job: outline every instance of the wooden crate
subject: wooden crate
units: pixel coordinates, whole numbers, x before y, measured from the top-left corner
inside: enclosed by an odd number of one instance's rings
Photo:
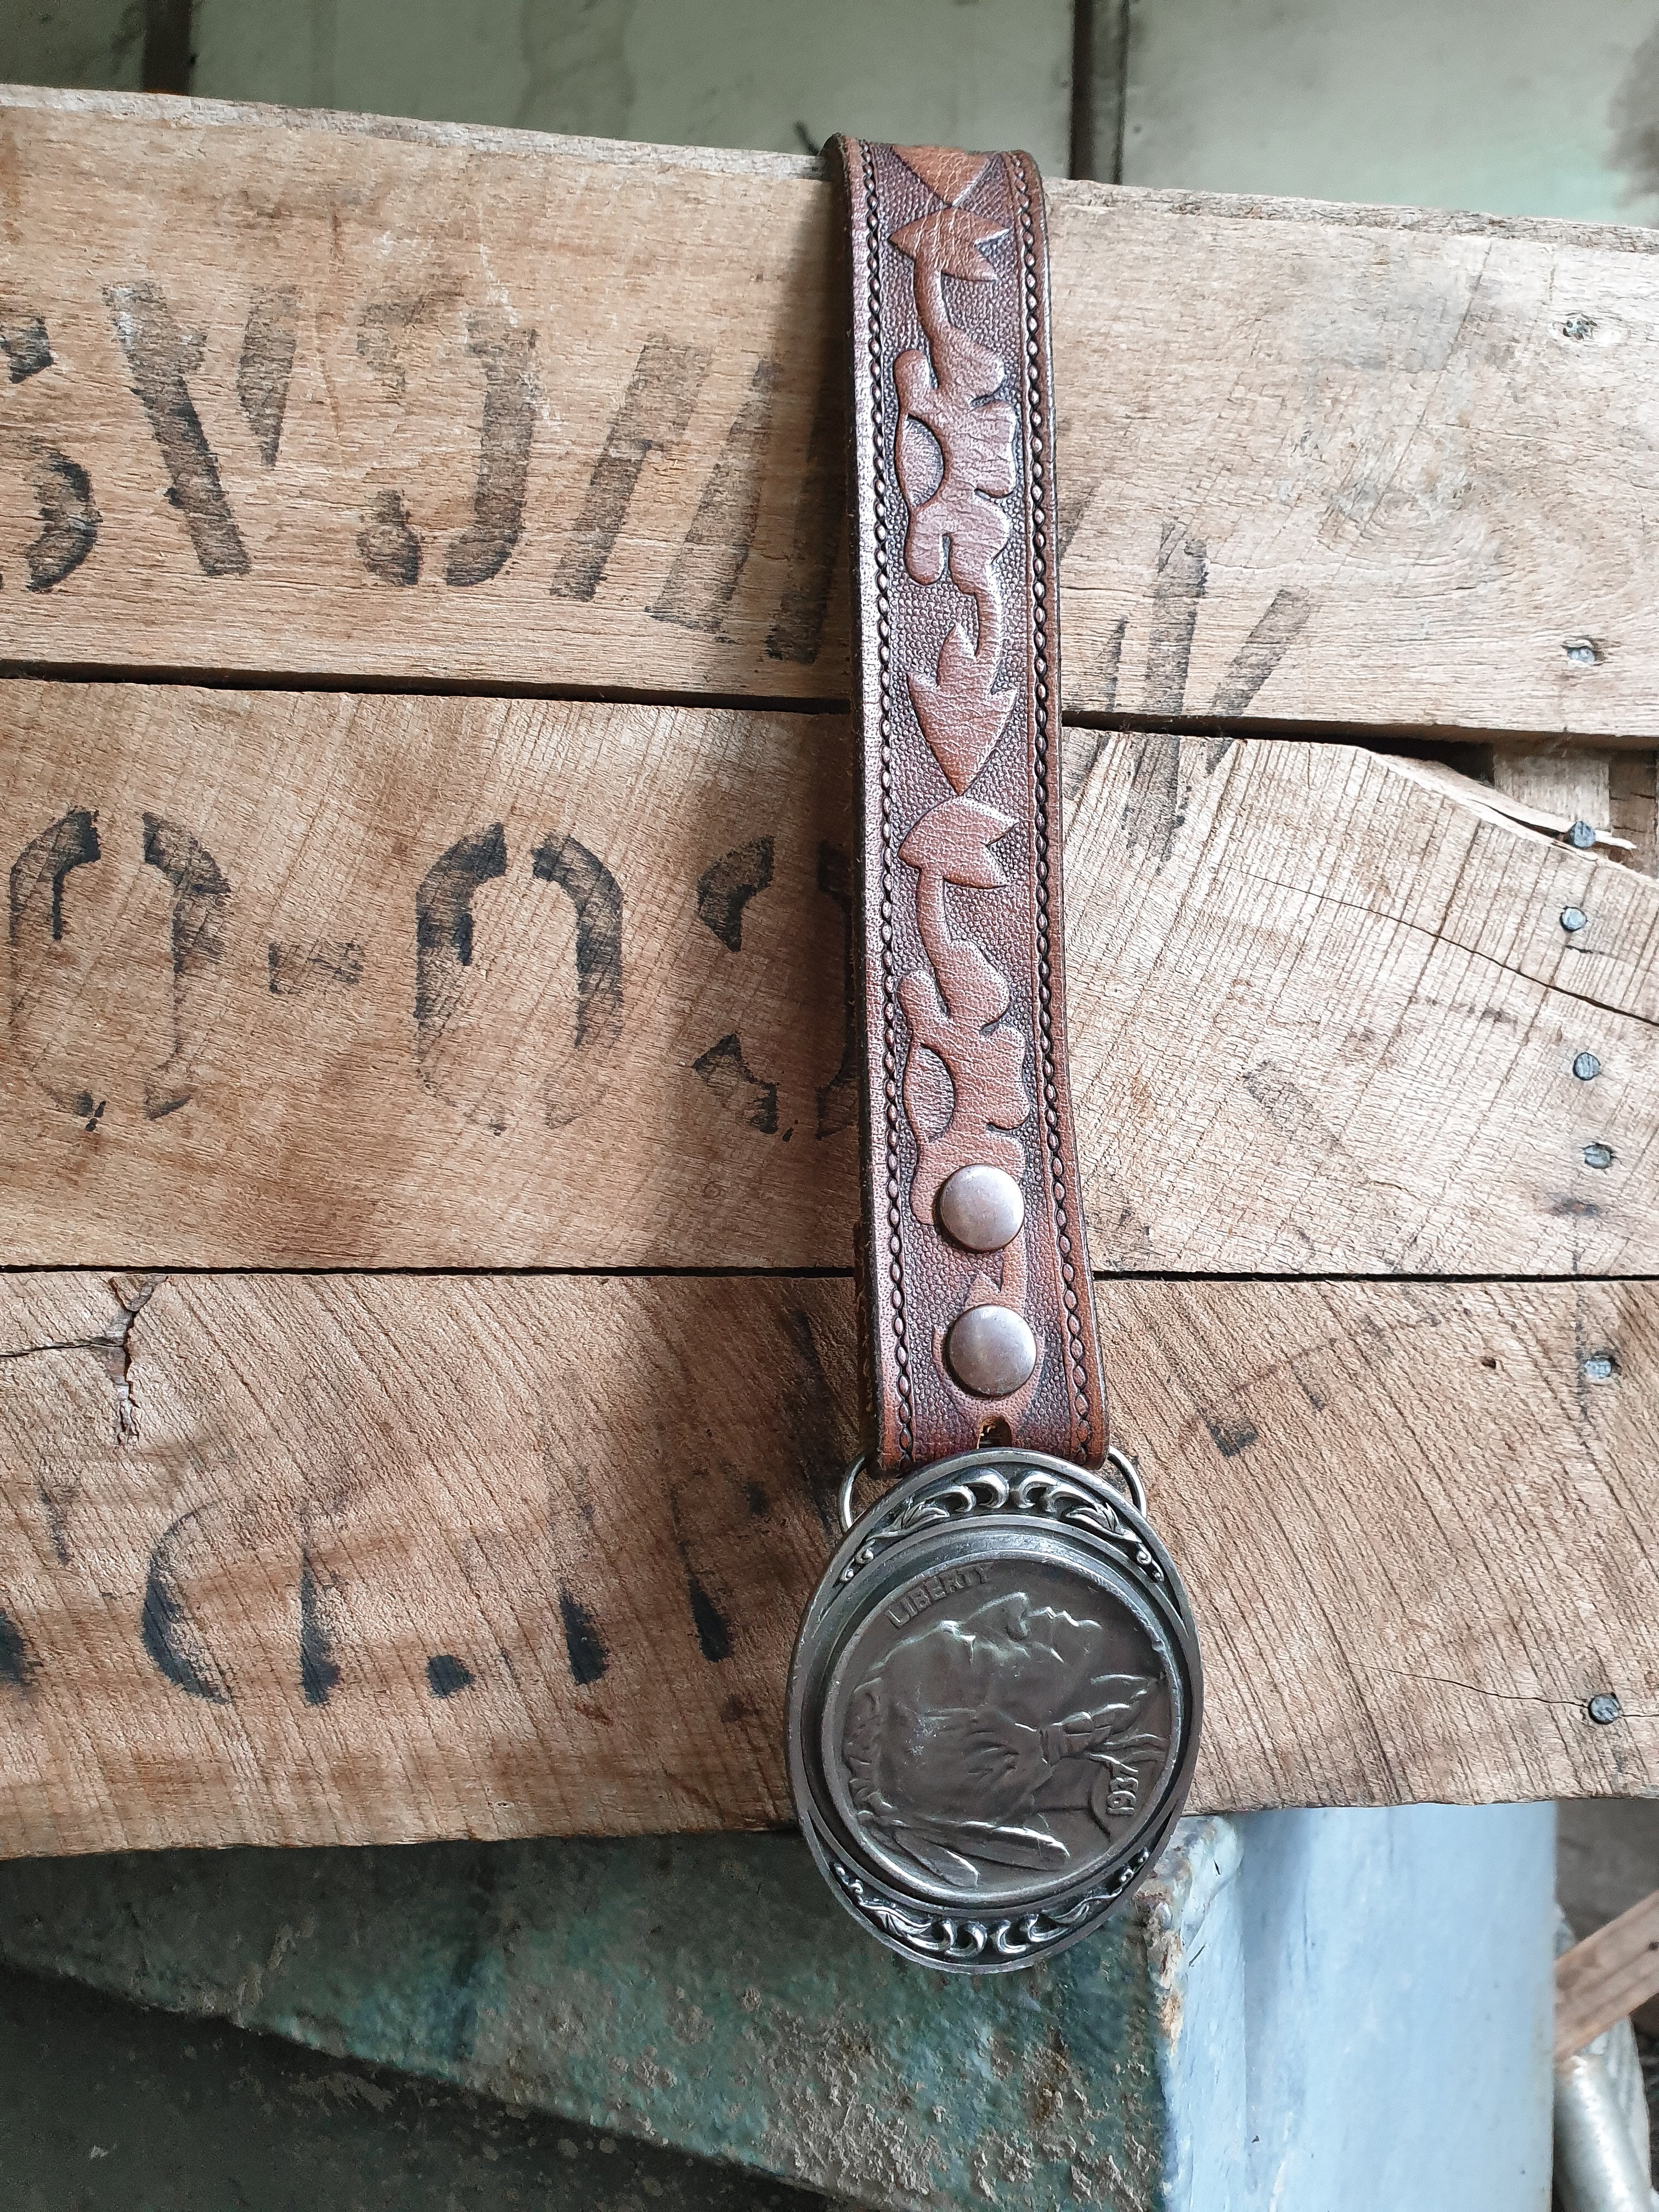
[[[0,1104],[9,1272],[0,1283],[0,1848],[10,1852],[751,1826],[785,1820],[782,1674],[855,1427],[849,1262],[857,1179],[847,994],[851,798],[833,216],[816,164],[135,97],[11,93],[0,111],[0,640],[10,962]],[[1651,233],[1056,184],[1051,190],[1061,456],[1073,1073],[1114,1419],[1194,1585],[1211,1679],[1196,1804],[1218,1807],[1643,1792],[1659,1780],[1659,1644],[1649,1549],[1656,1433],[1654,781],[1659,276]],[[1621,845],[1559,836],[1580,815]]]

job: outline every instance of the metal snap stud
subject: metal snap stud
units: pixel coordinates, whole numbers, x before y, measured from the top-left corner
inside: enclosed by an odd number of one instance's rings
[[[1002,1169],[975,1163],[956,1170],[940,1189],[937,1203],[940,1225],[957,1243],[975,1252],[1002,1249],[1021,1231],[1024,1215],[1024,1198],[1018,1183]]]
[[[1037,1349],[1035,1336],[1023,1316],[1009,1307],[986,1304],[964,1311],[951,1326],[945,1340],[946,1358],[956,1379],[973,1395],[989,1399],[1004,1398],[1021,1388],[1035,1370]]]

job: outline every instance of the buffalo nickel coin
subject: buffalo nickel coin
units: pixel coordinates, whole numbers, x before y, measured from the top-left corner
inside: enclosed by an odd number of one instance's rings
[[[1041,1454],[992,1449],[964,1454],[913,1474],[867,1511],[841,1545],[808,1608],[789,1683],[789,1771],[798,1816],[817,1863],[842,1904],[871,1933],[900,1954],[954,1972],[1009,1971],[1055,1952],[1094,1928],[1144,1875],[1181,1809],[1195,1755],[1201,1700],[1200,1666],[1191,1610],[1174,1566],[1142,1515],[1101,1479]]]

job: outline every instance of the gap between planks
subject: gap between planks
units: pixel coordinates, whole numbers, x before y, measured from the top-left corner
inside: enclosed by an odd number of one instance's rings
[[[347,667],[314,672],[116,664],[82,664],[0,659],[0,683],[40,681],[64,684],[132,684],[252,691],[308,692],[436,699],[517,700],[685,709],[847,716],[851,704],[844,696],[712,691],[476,678],[360,675]],[[1126,708],[1108,710],[1067,707],[1062,717],[1065,729],[1121,734],[1148,733],[1240,741],[1267,736],[1312,744],[1344,744],[1410,757],[1415,747],[1486,749],[1498,745],[1534,748],[1537,733],[1472,722],[1453,726],[1278,719],[1221,714],[1158,714]],[[1551,751],[1559,757],[1617,750],[1637,761],[1656,758],[1650,738],[1566,733],[1553,741]]]

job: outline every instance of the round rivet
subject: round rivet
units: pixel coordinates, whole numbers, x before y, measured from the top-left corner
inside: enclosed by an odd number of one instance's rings
[[[1601,1073],[1601,1064],[1598,1057],[1591,1052],[1585,1051],[1578,1054],[1573,1060],[1571,1071],[1574,1076],[1582,1081],[1594,1080]]]
[[[1559,919],[1562,928],[1569,933],[1575,933],[1582,930],[1587,926],[1588,917],[1582,908],[1571,906],[1562,910]]]
[[[976,1164],[964,1166],[951,1176],[939,1191],[937,1203],[940,1225],[957,1243],[970,1250],[988,1252],[1004,1249],[1019,1232],[1024,1224],[1024,1205],[1020,1187],[1006,1171],[991,1165]]]
[[[1597,842],[1597,833],[1593,825],[1579,818],[1572,823],[1567,833],[1568,842],[1577,849],[1589,849]]]
[[[1590,1722],[1601,1726],[1610,1725],[1622,1718],[1622,1706],[1616,1694],[1610,1692],[1595,1693],[1589,1701],[1586,1710]]]
[[[1586,1166],[1597,1170],[1606,1170],[1613,1164],[1615,1156],[1612,1148],[1603,1142],[1596,1141],[1587,1145],[1583,1148],[1582,1157]]]
[[[1036,1363],[1036,1344],[1032,1331],[1022,1316],[1005,1305],[986,1304],[969,1309],[952,1324],[946,1339],[945,1350],[950,1366],[957,1381],[972,1394],[987,1399],[1004,1398],[1017,1390],[1030,1378]]]

